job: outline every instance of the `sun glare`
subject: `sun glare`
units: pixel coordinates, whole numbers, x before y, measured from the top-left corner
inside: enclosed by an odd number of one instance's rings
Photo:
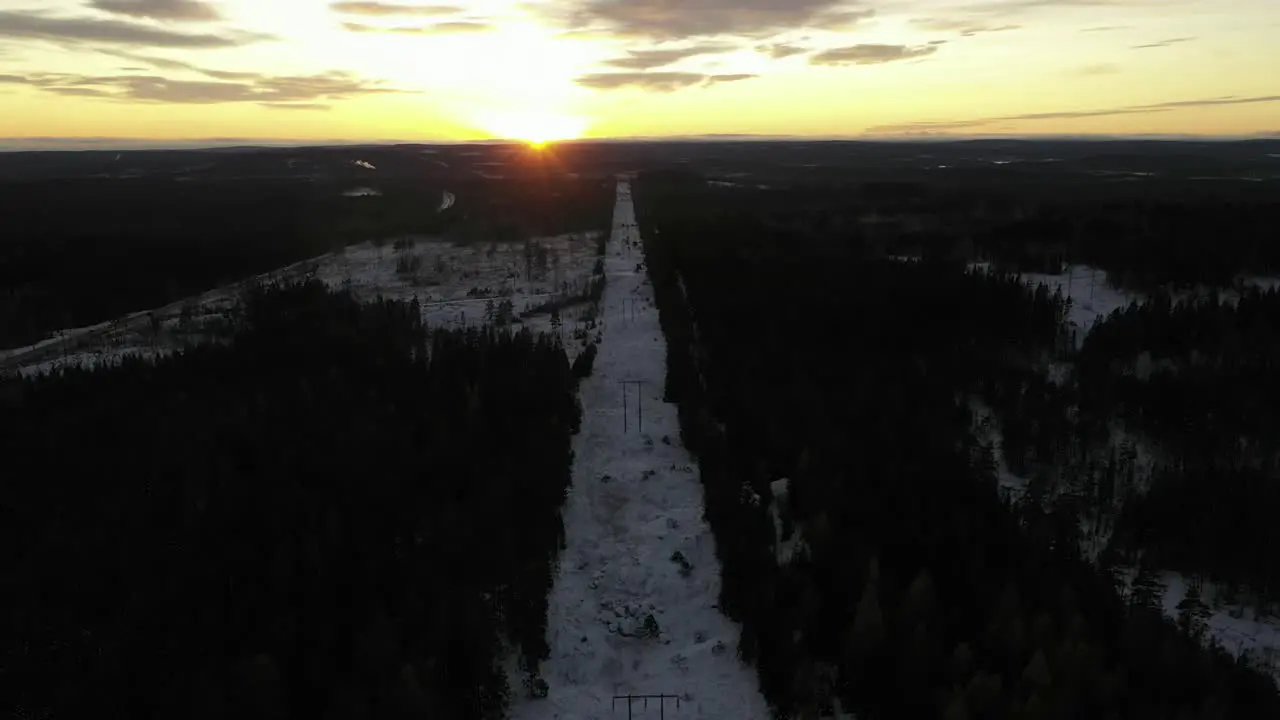
[[[483,128],[496,138],[523,141],[535,147],[541,147],[550,142],[580,138],[587,128],[587,121],[581,117],[552,113],[526,112],[510,112],[488,118],[481,123]]]

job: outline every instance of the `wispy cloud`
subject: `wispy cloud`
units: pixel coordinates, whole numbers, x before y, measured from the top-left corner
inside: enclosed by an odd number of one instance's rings
[[[121,21],[113,19],[51,16],[41,12],[0,11],[0,38],[39,40],[61,43],[87,43],[196,49],[240,46],[267,39],[267,36],[240,32],[201,33],[186,33],[155,26]]]
[[[581,76],[575,79],[576,83],[585,87],[600,90],[616,90],[626,88],[633,88],[656,92],[670,92],[696,86],[706,86],[722,83],[740,81],[757,77],[753,74],[707,74],[683,72],[620,72],[616,73],[598,73]]]
[[[485,32],[495,28],[491,23],[479,21],[449,21],[419,26],[405,26],[383,27],[343,21],[342,26],[350,32],[363,33],[384,33],[418,35],[462,34],[467,33]]]
[[[845,28],[870,15],[871,11],[850,0],[682,0],[678,3],[671,0],[577,0],[567,7],[557,6],[544,8],[544,13],[551,13],[563,24],[575,29],[602,29],[620,37],[659,40],[676,40],[704,36],[730,35],[763,38],[780,31],[804,28]]]
[[[134,17],[168,21],[212,21],[220,19],[221,15],[213,5],[199,0],[90,0],[89,6],[110,13]]]
[[[972,36],[980,33],[999,32],[1018,29],[1022,26],[1015,24],[992,24],[971,19],[926,17],[913,19],[910,23],[924,30],[943,32],[956,32],[963,36]]]
[[[1081,32],[1095,33],[1098,32],[1109,32],[1134,29],[1134,26],[1126,25],[1112,25],[1108,26],[1100,26],[1081,29]]]
[[[0,76],[0,83],[25,85],[55,94],[97,97],[121,101],[173,104],[210,104],[250,102],[273,105],[307,103],[314,104],[318,101],[346,99],[366,95],[405,92],[362,79],[348,73],[336,71],[322,74],[303,76],[256,76],[251,80],[236,82],[221,82],[180,80],[154,75],[127,75],[91,76],[57,73],[38,73]]]
[[[269,102],[258,103],[262,106],[273,109],[300,110],[309,110],[313,111],[320,110],[328,110],[332,107],[328,104],[318,103],[291,103]]]
[[[773,59],[781,59],[809,52],[810,48],[794,44],[784,43],[776,43],[772,44],[762,45],[757,48],[758,51],[767,55]]]
[[[329,6],[333,11],[344,14],[370,16],[443,16],[463,13],[464,9],[460,7],[447,5],[415,5],[395,3],[371,2],[335,2]]]
[[[967,11],[981,14],[998,15],[1015,14],[1030,10],[1043,9],[1058,9],[1072,7],[1129,7],[1153,4],[1149,0],[993,0],[971,4],[963,9]]]
[[[1172,38],[1151,43],[1143,44],[1132,46],[1132,49],[1140,49],[1161,48],[1170,46],[1176,44],[1194,41],[1197,38],[1191,37],[1180,37],[1178,38]]]
[[[860,44],[851,46],[828,49],[814,54],[810,59],[810,63],[816,65],[878,64],[924,57],[933,54],[937,49],[936,45],[915,46],[876,44]]]
[[[1173,101],[1098,109],[1046,112],[982,118],[936,121],[924,121],[876,126],[865,130],[869,134],[902,134],[923,133],[983,127],[998,123],[1055,120],[1065,120],[1126,115],[1135,115],[1166,112],[1174,109],[1275,103],[1280,101],[1280,95],[1261,96],[1231,96]]]
[[[628,51],[626,56],[605,61],[606,65],[623,69],[640,71],[668,66],[682,60],[703,55],[721,53],[734,50],[735,46],[724,43],[705,43],[682,48],[639,50]]]
[[[165,70],[188,71],[221,80],[252,80],[262,77],[261,73],[251,72],[215,70],[184,61],[127,51],[113,50],[100,50],[105,54],[138,63],[144,64],[157,69]],[[142,71],[135,68],[121,68],[125,70]]]

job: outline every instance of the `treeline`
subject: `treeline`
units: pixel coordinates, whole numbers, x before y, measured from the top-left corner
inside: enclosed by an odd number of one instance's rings
[[[167,178],[49,180],[0,184],[0,214],[6,218],[6,234],[0,242],[0,349],[38,342],[54,330],[98,323],[129,312],[151,308],[356,243],[408,234],[440,235],[484,243],[608,228],[613,188],[606,181],[558,177],[525,182],[457,178],[458,182],[367,178],[359,180],[284,178],[177,181]],[[379,194],[351,197],[342,195],[357,182],[374,184]],[[443,190],[454,192],[456,205],[440,212]],[[463,217],[490,218],[482,224]]]
[[[13,183],[0,189],[0,208],[8,219],[7,235],[0,248],[0,348],[36,342],[55,329],[93,324],[130,312],[154,307],[374,237],[410,232],[442,232],[452,220],[450,213],[437,214],[440,188],[388,189],[381,196],[343,197],[349,185],[289,179],[188,183],[165,179],[72,180]]]
[[[1175,301],[1164,295],[1115,311],[1087,337],[1076,363],[1082,411],[1097,415],[1108,412],[1158,450],[1159,461],[1153,469],[1147,494],[1134,492],[1124,505],[1113,548],[1129,556],[1143,547],[1167,567],[1249,588],[1265,602],[1280,599],[1280,569],[1266,550],[1277,537],[1273,518],[1280,509],[1280,486],[1275,479],[1280,463],[1280,382],[1275,375],[1280,362],[1280,292],[1251,289],[1234,302],[1225,302],[1215,293],[1204,299]]]
[[[246,301],[243,325],[229,344],[200,346],[152,363],[131,358],[99,371],[73,370],[0,384],[0,446],[9,480],[0,490],[3,534],[3,709],[18,716],[197,718],[502,717],[510,695],[503,664],[515,652],[525,673],[523,693],[545,691],[536,669],[547,656],[546,600],[564,537],[560,511],[570,479],[570,436],[581,422],[574,379],[563,347],[551,336],[483,330],[426,332],[417,304],[382,301],[366,305],[314,282],[257,289]]]
[[[1063,260],[1106,269],[1110,281],[1122,287],[1154,292],[1167,286],[1181,287],[1203,285],[1226,287],[1239,275],[1264,275],[1280,273],[1280,248],[1273,240],[1275,227],[1280,221],[1280,203],[1269,197],[1218,198],[1207,194],[1177,198],[1113,201],[1092,201],[1067,194],[1057,202],[1040,204],[1029,218],[1003,220],[980,232],[975,243],[984,255],[1019,269],[1040,272],[1056,271],[1056,263]]]
[[[728,229],[716,222],[723,208],[680,175],[652,173],[637,181],[637,207],[669,354],[667,394],[679,404],[684,441],[698,455],[709,517],[723,569],[721,608],[742,625],[739,654],[758,668],[762,689],[779,717],[814,717],[842,709],[868,718],[911,717],[979,718],[1272,717],[1280,705],[1272,682],[1165,620],[1152,597],[1121,601],[1110,578],[1079,558],[1079,517],[1068,507],[1025,501],[1015,509],[999,499],[990,451],[974,440],[969,396],[998,390],[1013,398],[1032,364],[1061,344],[1063,300],[999,276],[979,275],[939,263],[869,263],[843,238],[805,242],[745,217]],[[800,548],[790,558],[778,551],[787,545]]]

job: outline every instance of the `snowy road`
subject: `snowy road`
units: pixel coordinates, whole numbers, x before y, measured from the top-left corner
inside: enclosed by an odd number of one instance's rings
[[[672,699],[666,702],[666,717],[715,720],[761,720],[769,716],[753,670],[736,660],[738,628],[715,608],[721,584],[713,539],[703,518],[702,491],[694,461],[680,444],[676,406],[662,403],[666,347],[646,274],[637,270],[637,256],[628,257],[626,242],[638,240],[629,182],[621,180],[606,263],[608,281],[602,302],[603,336],[593,375],[580,386],[584,413],[582,430],[575,438],[573,483],[565,509],[567,547],[549,600],[548,637],[552,655],[540,671],[550,690],[546,699],[526,699],[516,678],[511,717],[517,720],[589,720],[627,716],[626,701],[612,702],[616,694],[665,694],[681,697],[679,710]],[[634,701],[631,718],[659,718],[659,700]],[[633,380],[646,382],[639,387],[622,383]]]

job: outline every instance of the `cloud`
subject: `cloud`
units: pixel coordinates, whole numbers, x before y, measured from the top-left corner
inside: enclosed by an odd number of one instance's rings
[[[1124,30],[1134,29],[1134,26],[1124,25],[1114,25],[1110,26],[1100,26],[1081,29],[1081,32],[1087,32],[1091,33],[1100,32],[1108,32]]]
[[[155,69],[189,71],[219,80],[252,80],[262,77],[261,73],[236,71],[224,71],[205,68],[189,62],[125,51],[109,50],[102,50],[101,52],[116,57],[147,65]],[[140,70],[136,68],[121,68],[125,70]]]
[[[104,90],[80,87],[49,87],[45,90],[52,93],[66,96],[87,97],[111,97],[111,93]]]
[[[989,122],[984,120],[972,120],[968,121],[960,120],[958,121],[926,121],[880,125],[867,128],[863,133],[868,135],[887,134],[931,134],[940,131],[961,130],[981,126]]]
[[[685,59],[702,55],[727,52],[736,49],[733,45],[722,43],[704,43],[704,44],[683,48],[640,50],[629,50],[626,57],[606,60],[604,64],[614,67],[630,70],[647,70],[667,66]]]
[[[848,0],[683,0],[679,2],[672,0],[577,0],[559,19],[576,30],[605,29],[618,36],[629,38],[646,38],[659,41],[685,39],[701,36],[733,35],[763,38],[783,30],[794,30],[807,27],[836,29],[845,27],[869,16],[871,11],[858,7]]]
[[[810,52],[810,48],[804,47],[799,45],[784,43],[777,43],[773,44],[759,46],[757,50],[776,60]]]
[[[90,0],[89,6],[109,13],[133,17],[172,21],[214,21],[221,18],[220,13],[211,5],[199,0]]]
[[[626,88],[634,88],[656,92],[670,92],[699,85],[706,86],[721,83],[739,81],[757,77],[753,74],[727,74],[709,75],[696,73],[674,72],[629,72],[588,74],[575,79],[576,83],[585,87],[600,90],[616,90]]]
[[[963,9],[970,12],[991,15],[999,15],[1016,14],[1024,11],[1045,8],[1056,9],[1070,7],[1119,7],[1151,4],[1146,0],[996,0],[998,1],[976,3]]]
[[[923,57],[934,53],[937,49],[937,45],[929,45],[913,47],[901,45],[869,44],[860,44],[851,46],[829,49],[817,53],[810,58],[810,63],[816,65],[877,64]]]
[[[956,32],[963,36],[972,36],[979,33],[998,32],[1019,29],[1021,25],[1011,24],[1005,24],[995,25],[969,19],[953,18],[926,18],[911,19],[911,24],[924,30],[943,32]]]
[[[384,87],[344,72],[334,72],[305,76],[256,76],[251,81],[225,82],[178,80],[155,75],[128,75],[88,76],[58,73],[41,73],[0,76],[0,83],[25,85],[56,94],[89,96],[122,101],[185,104],[210,104],[252,102],[271,105],[306,103],[404,91]]]
[[[705,74],[682,72],[658,72],[654,73],[638,72],[623,72],[619,73],[597,73],[581,76],[575,79],[576,83],[585,87],[602,90],[609,90],[633,87],[652,91],[669,92],[705,82],[707,77]]]
[[[219,48],[243,45],[270,38],[266,36],[246,33],[232,33],[216,34],[208,33],[192,34],[173,31],[164,28],[109,19],[54,17],[43,13],[0,10],[0,38],[45,40],[60,43],[90,43],[181,48]]]
[[[482,21],[448,21],[434,24],[424,29],[430,33],[458,33],[481,32],[490,30],[494,27],[491,23]]]
[[[1006,122],[1076,119],[1113,116],[1158,113],[1184,108],[1208,107],[1274,103],[1280,102],[1280,95],[1242,97],[1232,96],[1174,101],[1112,108],[1071,111],[1059,111],[962,120],[929,121],[882,125],[868,128],[866,134],[906,134],[935,132],[939,130],[968,129]]]
[[[302,110],[328,110],[332,106],[321,103],[286,103],[264,102],[259,104],[264,107],[275,109]]]
[[[1197,38],[1191,37],[1180,37],[1178,38],[1172,38],[1151,43],[1132,46],[1132,49],[1138,49],[1161,48],[1180,43],[1193,41]]]
[[[384,33],[418,35],[460,34],[465,33],[483,32],[491,30],[494,26],[490,23],[478,21],[449,21],[421,26],[406,26],[384,27],[348,22],[343,22],[342,26],[350,32],[363,33]]]
[[[375,16],[437,16],[458,14],[464,12],[463,8],[454,6],[434,5],[423,6],[394,3],[372,2],[336,2],[330,5],[331,9],[339,13],[352,15]]]

